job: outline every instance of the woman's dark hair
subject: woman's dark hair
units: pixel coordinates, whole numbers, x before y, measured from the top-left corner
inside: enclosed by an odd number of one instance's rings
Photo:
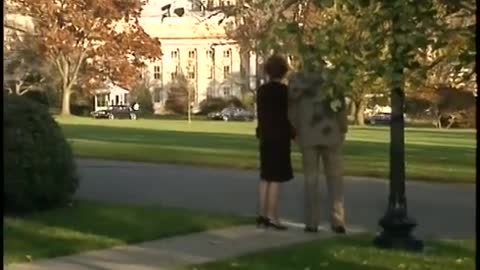
[[[275,56],[272,56],[266,61],[264,69],[267,75],[272,79],[280,79],[284,77],[288,71],[288,64],[286,60],[281,56],[277,55],[273,55]]]

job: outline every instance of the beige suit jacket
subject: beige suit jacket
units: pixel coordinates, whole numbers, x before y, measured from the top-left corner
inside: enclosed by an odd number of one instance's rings
[[[296,128],[297,141],[301,147],[322,146],[327,146],[332,147],[337,146],[343,143],[345,139],[345,135],[348,129],[347,113],[345,109],[334,114],[326,113],[328,104],[320,100],[321,84],[318,74],[312,73],[298,73],[293,76],[289,82],[289,117],[292,124]],[[318,94],[313,96],[305,95],[305,92],[313,88],[319,88],[313,92]]]

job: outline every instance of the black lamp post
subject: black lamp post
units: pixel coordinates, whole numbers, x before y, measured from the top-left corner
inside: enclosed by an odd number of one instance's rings
[[[419,251],[423,250],[423,242],[414,238],[411,234],[412,231],[417,224],[415,220],[408,216],[407,211],[407,204],[405,190],[405,151],[404,128],[404,109],[403,72],[403,67],[400,63],[402,53],[398,53],[396,41],[394,41],[392,52],[392,62],[396,67],[394,71],[396,75],[393,79],[391,97],[391,105],[392,111],[390,129],[390,191],[387,211],[384,216],[380,219],[379,224],[384,230],[374,239],[374,245],[380,248],[395,249],[401,249],[413,251]],[[401,30],[398,26],[398,17],[394,16],[392,23],[394,34]]]

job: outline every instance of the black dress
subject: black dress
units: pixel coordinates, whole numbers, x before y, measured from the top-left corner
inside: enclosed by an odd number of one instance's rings
[[[288,99],[287,86],[279,82],[272,81],[260,86],[257,92],[257,107],[258,117],[257,138],[259,139],[260,165],[260,175],[263,180],[274,182],[285,182],[293,179],[293,173],[291,163],[291,140],[294,135],[292,127],[288,119]]]

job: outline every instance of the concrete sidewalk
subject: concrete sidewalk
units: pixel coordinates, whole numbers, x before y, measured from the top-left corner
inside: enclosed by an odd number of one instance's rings
[[[25,264],[9,265],[5,269],[11,270],[157,270],[172,269],[193,264],[199,264],[233,257],[270,248],[284,246],[333,236],[332,232],[321,227],[319,234],[305,234],[299,226],[282,232],[269,230],[259,229],[251,225],[222,229],[203,232],[132,245],[117,247],[111,249],[87,252],[75,255],[46,260]],[[361,233],[363,229],[347,227],[349,234]]]

